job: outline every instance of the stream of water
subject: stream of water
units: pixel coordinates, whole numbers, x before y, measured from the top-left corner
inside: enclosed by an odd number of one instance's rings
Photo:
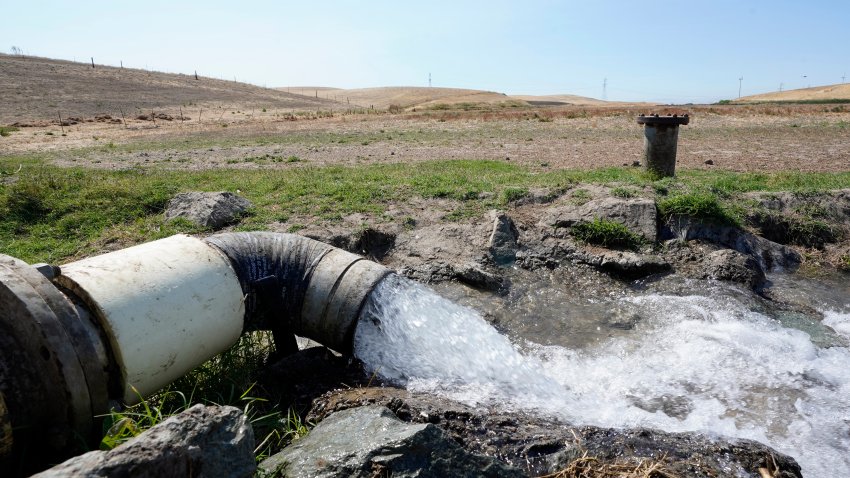
[[[371,371],[413,390],[434,393],[467,403],[530,411],[576,423],[615,427],[647,426],[669,431],[698,431],[721,436],[756,439],[796,458],[807,476],[850,476],[850,296],[841,278],[834,284],[785,276],[771,278],[778,294],[793,299],[799,293],[812,307],[776,307],[748,292],[726,284],[674,279],[622,289],[606,285],[570,291],[559,278],[542,279],[544,283],[528,283],[529,276],[521,277],[527,287],[514,286],[513,295],[494,302],[492,296],[446,289],[439,292],[476,308],[454,302],[421,285],[393,275],[378,286],[368,300],[355,335],[355,353]],[[504,333],[499,333],[476,309],[482,310]]]

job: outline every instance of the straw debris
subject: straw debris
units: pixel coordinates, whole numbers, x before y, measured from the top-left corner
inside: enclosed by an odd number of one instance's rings
[[[678,475],[666,468],[666,455],[656,459],[628,460],[616,460],[612,462],[605,462],[596,457],[590,456],[586,450],[581,456],[569,463],[567,467],[555,473],[544,475],[538,478],[680,478]]]

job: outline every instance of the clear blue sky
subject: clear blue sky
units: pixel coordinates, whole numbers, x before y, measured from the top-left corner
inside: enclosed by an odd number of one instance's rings
[[[605,0],[565,1],[528,0],[520,1],[298,1],[76,1],[0,0],[0,50],[8,53],[13,45],[32,55],[83,61],[93,56],[98,63],[189,73],[240,80],[267,86],[307,85],[352,88],[376,86],[427,86],[430,72],[435,86],[487,89],[512,94],[575,94],[600,98],[607,77],[607,99],[673,102],[708,102],[737,97],[740,76],[743,95],[786,89],[840,83],[844,74],[850,74],[850,0],[820,1],[711,1]]]

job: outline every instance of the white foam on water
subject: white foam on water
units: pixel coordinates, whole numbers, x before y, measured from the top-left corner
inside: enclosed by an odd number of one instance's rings
[[[357,326],[354,341],[355,355],[363,361],[368,371],[414,390],[436,391],[461,401],[474,404],[486,403],[495,398],[531,398],[540,401],[557,399],[563,392],[557,382],[539,372],[541,364],[522,356],[506,337],[500,334],[472,309],[455,304],[423,286],[393,274],[380,283],[370,295]]]
[[[505,336],[500,335],[473,310],[453,304],[421,286],[397,277],[380,284],[369,300],[355,335],[355,353],[369,369],[412,389],[427,391],[469,403],[554,414],[575,423],[615,427],[647,426],[670,431],[700,431],[721,436],[756,439],[796,458],[807,476],[850,476],[850,352],[846,347],[817,348],[806,333],[790,329],[728,297],[649,295],[625,300],[638,308],[643,318],[635,334],[615,339],[578,351],[556,346],[526,345],[530,355],[524,358]],[[843,334],[850,323],[848,314],[827,314],[824,322]]]
[[[850,338],[850,313],[844,313],[832,310],[822,312],[824,315],[823,323],[829,326],[839,334],[847,338]]]

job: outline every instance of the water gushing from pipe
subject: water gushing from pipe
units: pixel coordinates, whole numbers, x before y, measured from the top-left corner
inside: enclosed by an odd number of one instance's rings
[[[808,476],[850,476],[850,367],[850,350],[844,345],[816,346],[808,334],[746,307],[734,295],[684,296],[652,294],[621,299],[621,303],[643,316],[638,333],[605,341],[581,350],[524,343],[525,356],[504,336],[488,325],[476,311],[444,300],[428,289],[392,276],[384,281],[370,294],[355,333],[355,353],[366,365],[367,369],[412,390],[434,393],[471,404],[529,410],[575,423],[615,427],[649,426],[671,431],[695,431],[758,440],[796,458]],[[850,315],[845,312],[827,312],[824,323],[850,338]]]

